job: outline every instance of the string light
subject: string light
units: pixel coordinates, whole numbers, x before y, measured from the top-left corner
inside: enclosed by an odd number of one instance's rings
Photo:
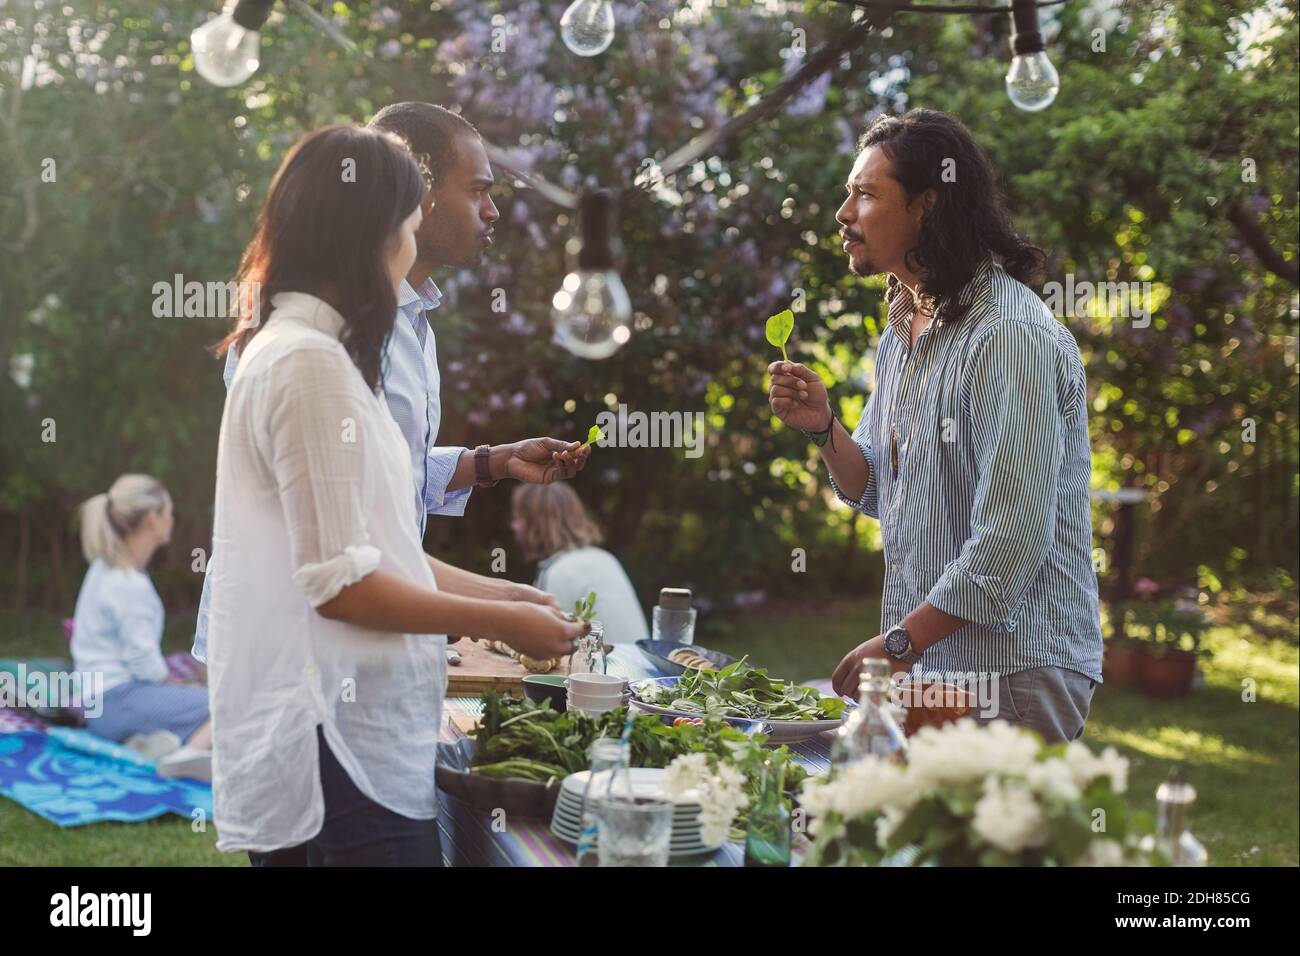
[[[561,345],[573,354],[588,359],[609,358],[631,338],[631,306],[627,291],[616,269],[612,243],[614,210],[613,198],[607,190],[595,190],[584,195],[579,209],[581,244],[577,257],[577,269],[569,273],[554,296],[552,316],[557,339]]]
[[[259,66],[259,31],[269,17],[274,0],[228,0],[221,14],[194,30],[190,39],[195,69],[205,80],[217,86],[228,87],[239,85],[252,76]]]

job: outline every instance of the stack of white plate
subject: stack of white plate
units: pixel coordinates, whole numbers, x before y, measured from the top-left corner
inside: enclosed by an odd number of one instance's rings
[[[567,776],[563,781],[552,818],[551,830],[560,839],[575,846],[578,842],[581,828],[582,799],[591,771],[584,771]],[[699,821],[701,806],[697,803],[683,801],[674,804],[673,825],[670,840],[670,857],[680,857],[712,852],[722,844],[706,845],[702,838]],[[633,793],[638,796],[662,797],[665,770],[651,768],[634,768],[629,771]],[[600,774],[595,790],[601,790],[602,779]]]

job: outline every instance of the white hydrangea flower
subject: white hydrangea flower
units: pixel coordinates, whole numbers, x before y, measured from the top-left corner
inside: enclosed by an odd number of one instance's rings
[[[669,799],[677,800],[687,792],[700,787],[710,774],[707,753],[692,753],[677,757],[667,766],[664,782],[664,790]]]
[[[707,844],[717,844],[726,840],[737,813],[748,804],[744,774],[730,764],[721,761],[716,767],[711,766],[707,753],[694,753],[677,757],[668,765],[664,785],[665,794],[671,799],[677,800],[689,793],[701,806],[700,820],[701,838]]]
[[[1113,746],[1105,749],[1100,756],[1101,773],[1110,777],[1112,788],[1116,793],[1124,793],[1127,789],[1129,761],[1120,755]]]
[[[801,803],[811,816],[819,816],[831,811],[846,819],[858,818],[890,806],[906,809],[921,795],[909,778],[908,769],[876,757],[867,757],[838,771],[832,780],[810,778],[805,784]]]
[[[1081,795],[1081,791],[1075,780],[1073,772],[1069,764],[1060,759],[1052,759],[1032,764],[1026,772],[1025,779],[1029,787],[1044,798],[1056,802],[1065,803],[1078,799]]]
[[[912,738],[908,753],[908,765],[915,784],[923,789],[937,788],[982,779],[990,774],[1023,774],[1034,762],[1042,745],[1035,736],[1006,722],[994,721],[984,724],[969,720],[959,721],[941,728],[924,728]]]
[[[1047,842],[1049,836],[1045,818],[1031,790],[1021,782],[990,779],[987,783],[985,793],[976,804],[971,826],[975,833],[989,843],[1009,853],[1017,853],[1028,847],[1041,846]]]
[[[1123,846],[1117,841],[1109,839],[1099,838],[1090,841],[1085,852],[1076,862],[1076,866],[1097,867],[1115,867],[1125,865],[1125,854]]]
[[[1081,741],[1072,741],[1067,746],[1064,759],[1072,771],[1076,784],[1082,789],[1099,777],[1105,776],[1110,778],[1112,789],[1117,793],[1124,793],[1127,787],[1128,761],[1119,755],[1114,747],[1107,747],[1100,756],[1095,755]]]
[[[877,842],[882,847],[886,844],[889,838],[906,816],[905,812],[896,808],[887,808],[877,820],[875,825]]]

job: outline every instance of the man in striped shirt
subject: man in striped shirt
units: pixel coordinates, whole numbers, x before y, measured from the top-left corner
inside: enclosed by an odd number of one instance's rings
[[[942,113],[916,109],[900,117],[878,119],[863,136],[837,219],[851,271],[860,276],[888,273],[888,320],[875,357],[876,386],[852,435],[837,421],[819,376],[800,363],[772,363],[770,401],[774,414],[819,444],[837,497],[880,521],[886,567],[881,632],[846,655],[833,677],[836,692],[855,695],[864,658],[886,657],[896,673],[960,683],[987,682],[997,693],[983,717],[997,716],[1031,728],[1050,742],[1079,738],[1102,670],[1097,582],[1091,561],[1090,456],[1084,371],[1075,339],[1025,283],[1042,265],[1043,254],[1014,231],[989,160],[961,123]]]

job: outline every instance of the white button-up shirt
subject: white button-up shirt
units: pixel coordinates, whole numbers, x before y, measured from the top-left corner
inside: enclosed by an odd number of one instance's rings
[[[385,348],[383,388],[388,407],[406,442],[414,488],[414,520],[422,540],[428,515],[463,516],[473,485],[454,491],[448,490],[464,447],[435,445],[441,421],[440,382],[435,338],[425,312],[439,308],[443,294],[429,278],[416,290],[404,279],[398,292],[398,312]],[[198,611],[192,655],[200,661],[207,662],[208,624],[210,597],[210,578],[206,574]],[[226,388],[230,387],[238,367],[239,357],[233,348],[227,354],[223,375]],[[214,548],[208,571],[218,560]]]
[[[266,851],[301,844],[318,833],[324,820],[316,726],[323,725],[326,741],[353,782],[368,797],[409,819],[436,817],[435,759],[445,685],[445,635],[391,634],[323,618],[315,609],[377,568],[433,590],[437,586],[411,519],[408,450],[382,396],[372,393],[337,338],[344,319],[324,301],[298,292],[275,295],[272,314],[245,350],[227,396],[218,449],[214,545],[222,560],[213,564],[208,658],[213,732],[213,790],[218,849]]]

